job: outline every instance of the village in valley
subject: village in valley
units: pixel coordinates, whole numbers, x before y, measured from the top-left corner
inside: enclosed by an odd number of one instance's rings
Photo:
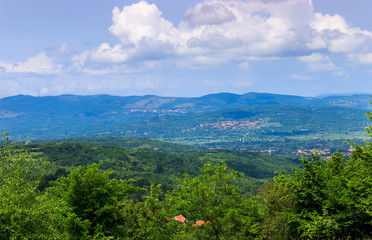
[[[329,151],[331,150],[329,149],[306,149],[302,150],[300,149],[295,152],[292,152],[292,154],[299,156],[306,156],[317,155],[323,157],[327,159],[331,159],[333,153]],[[356,147],[350,146],[347,152],[340,152],[343,156],[348,157],[350,157],[353,150],[354,152],[355,148]]]
[[[236,130],[236,129],[244,127],[252,127],[257,126],[264,123],[266,121],[261,120],[251,121],[238,121],[234,120],[236,121],[226,121],[210,123],[204,123],[200,124],[195,127],[194,127],[185,131],[190,131],[202,129],[207,130],[226,131]]]

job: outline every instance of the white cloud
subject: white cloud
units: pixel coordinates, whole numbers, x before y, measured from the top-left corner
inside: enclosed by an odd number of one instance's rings
[[[75,70],[80,71],[81,69],[84,65],[87,60],[88,56],[90,52],[89,51],[85,51],[77,55],[74,55],[71,60],[72,62],[72,66]]]
[[[175,26],[164,17],[156,5],[143,1],[120,8],[116,6],[112,12],[112,24],[109,28],[110,33],[120,41],[114,43],[107,41],[92,49],[73,56],[69,66],[63,66],[55,63],[55,59],[43,52],[36,56],[28,59],[24,62],[14,63],[0,62],[0,71],[13,72],[26,72],[43,74],[60,73],[64,70],[70,72],[83,72],[91,74],[122,73],[122,65],[130,66],[134,69],[158,69],[165,66],[169,66],[169,62],[179,66],[190,67],[211,66],[234,63],[244,63],[248,61],[265,60],[271,61],[287,57],[295,57],[300,61],[306,63],[309,69],[317,71],[341,71],[332,62],[330,57],[334,54],[344,54],[359,63],[366,64],[372,64],[370,53],[372,52],[372,32],[366,31],[350,26],[342,16],[314,13],[312,0],[206,0],[188,9],[179,25]],[[68,44],[63,44],[54,51],[56,56],[70,53]]]
[[[159,62],[170,59],[176,64],[182,66],[217,65],[235,62],[243,62],[249,59],[268,59],[298,56],[304,56],[301,61],[305,62],[309,53],[316,51],[322,51],[323,57],[321,63],[312,63],[307,65],[314,70],[325,70],[330,71],[336,68],[327,56],[333,54],[372,51],[372,47],[367,47],[372,45],[372,33],[358,28],[351,27],[342,16],[314,13],[312,0],[236,0],[232,1],[222,0],[206,0],[185,11],[184,17],[179,26],[175,26],[162,16],[162,12],[155,5],[143,1],[121,8],[115,7],[112,12],[112,24],[109,28],[110,33],[119,39],[120,43],[112,46],[107,42],[102,43],[99,47],[90,51],[88,58],[91,62],[117,64],[126,63],[141,62],[146,66],[148,62]]]
[[[2,61],[0,61],[0,67],[2,67],[6,72],[15,73],[25,73],[48,74],[58,74],[62,73],[62,66],[61,64],[57,64],[54,62],[54,58],[48,57],[45,52],[40,52],[37,56],[33,57],[29,57],[25,62],[9,63]]]
[[[372,64],[372,52],[368,53],[364,53],[357,55],[353,55],[350,57],[354,60],[358,61],[359,63],[366,64]]]
[[[128,56],[127,52],[125,50],[124,51],[120,45],[115,45],[112,49],[108,43],[102,43],[98,48],[91,51],[89,56],[91,60],[98,62],[117,63],[121,63],[127,60]]]
[[[350,30],[350,28],[343,17],[337,14],[333,16],[332,16],[328,14],[324,15],[320,13],[315,13],[314,16],[313,20],[311,24],[312,28],[318,31],[319,32],[327,30],[334,31],[338,31],[342,33],[348,33]]]
[[[173,24],[162,17],[162,14],[155,4],[149,4],[144,1],[140,2],[129,6],[124,6],[121,11],[118,7],[113,8],[112,15],[113,24],[109,27],[110,33],[119,39],[121,43],[112,47],[106,42],[102,43],[99,47],[90,51],[89,58],[92,62],[113,63],[120,63],[138,61],[153,61],[157,59],[161,59],[169,55],[176,55],[175,49],[177,46],[177,31]]]
[[[123,45],[139,45],[141,41],[173,41],[176,36],[176,29],[174,28],[172,23],[166,20],[161,16],[162,14],[155,4],[149,4],[144,1],[140,1],[139,3],[123,7],[122,12],[117,6],[112,10],[113,16],[112,18],[113,22],[109,29],[112,34],[120,39]]]
[[[308,24],[312,10],[312,3],[307,0],[289,1],[232,1],[214,0],[200,3],[187,10],[181,24],[177,27],[163,17],[161,12],[155,4],[149,4],[144,1],[128,6],[124,6],[121,11],[118,7],[113,8],[112,24],[109,29],[112,34],[120,40],[120,44],[110,48],[109,43],[102,43],[98,48],[91,51],[89,58],[95,62],[119,63],[135,61],[152,61],[172,57],[180,65],[192,65],[196,64],[209,65],[223,64],[251,57],[269,57],[286,55],[288,51],[292,52],[301,47],[296,39],[298,35],[295,28]]]
[[[299,57],[299,60],[307,64],[308,68],[315,71],[334,71],[339,69],[336,67],[328,56],[323,55],[319,53],[313,53],[313,54],[306,56]]]
[[[223,5],[219,3],[207,2],[202,2],[204,3],[199,3],[192,8],[188,9],[185,14],[184,20],[193,25],[218,25],[227,22],[235,20],[235,15],[227,8]]]
[[[372,43],[372,32],[366,31],[361,30],[361,29],[349,26],[346,21],[343,17],[337,14],[333,16],[327,14],[323,15],[319,13],[315,13],[312,21],[310,25],[314,32],[314,38],[310,41],[314,42],[318,42],[318,48],[325,48],[331,53],[346,53],[354,51],[363,50],[364,48]],[[315,50],[315,47],[311,48]]]

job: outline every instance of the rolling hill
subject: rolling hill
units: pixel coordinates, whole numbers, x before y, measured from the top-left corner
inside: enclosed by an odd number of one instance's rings
[[[9,136],[14,140],[27,139],[55,139],[75,137],[102,137],[106,136],[127,137],[139,137],[211,148],[218,148],[242,150],[280,151],[286,141],[292,146],[296,142],[308,143],[314,141],[326,141],[321,147],[327,147],[336,141],[341,143],[345,140],[352,141],[364,139],[364,129],[368,124],[365,112],[371,109],[368,95],[331,96],[320,98],[261,93],[249,93],[241,95],[229,93],[219,93],[193,98],[162,97],[150,95],[122,97],[106,95],[83,96],[71,95],[36,97],[21,95],[0,99],[0,129],[9,132]]]

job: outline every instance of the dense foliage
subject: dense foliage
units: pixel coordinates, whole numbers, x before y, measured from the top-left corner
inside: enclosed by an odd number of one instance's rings
[[[76,239],[91,239],[91,236],[109,236],[122,237],[123,234],[118,227],[124,223],[123,218],[120,214],[121,205],[117,204],[122,200],[126,199],[130,192],[138,190],[127,183],[126,181],[114,179],[108,179],[112,171],[107,171],[103,173],[99,173],[99,168],[101,164],[92,164],[86,168],[81,166],[71,172],[67,177],[63,177],[54,182],[54,187],[49,188],[48,191],[66,203],[72,209],[72,213],[80,220],[79,222],[73,221],[68,223],[68,231],[70,235]]]
[[[6,135],[5,134],[0,151],[0,239],[52,239],[56,234],[56,230],[64,230],[63,221],[64,217],[63,214],[69,210],[63,202],[53,198],[47,193],[41,194],[37,188],[41,180],[40,178],[44,173],[44,169],[46,169],[46,163],[34,158],[24,150],[15,148],[10,145]]]
[[[367,237],[371,235],[372,224],[371,199],[372,187],[371,170],[372,149],[358,146],[351,158],[346,160],[342,156],[337,154],[329,161],[313,156],[311,161],[302,157],[303,169],[296,169],[292,174],[284,173],[274,178],[274,182],[264,187],[261,191],[261,195],[265,201],[267,210],[267,217],[265,227],[274,240],[287,237],[294,238],[334,238],[341,239],[347,236],[352,239]]]
[[[233,183],[238,183],[247,184],[241,173],[228,168],[225,163],[213,165],[207,162],[201,170],[201,174],[194,178],[186,175],[179,185],[168,197],[167,201],[170,201],[174,215],[182,214],[189,219],[189,225],[193,226],[196,220],[203,221],[204,224],[200,227],[198,226],[194,229],[189,230],[195,239],[250,239],[259,236],[259,223],[261,218],[257,204],[253,198],[244,198],[238,187]]]
[[[172,153],[146,148],[125,149],[117,146],[107,146],[107,141],[104,140],[103,145],[94,145],[82,143],[73,143],[67,142],[57,143],[29,144],[24,146],[28,151],[59,166],[60,170],[54,174],[47,176],[48,180],[56,180],[57,177],[63,176],[63,169],[72,170],[76,167],[81,165],[85,166],[94,163],[103,162],[101,168],[104,170],[113,169],[111,177],[119,179],[134,179],[133,185],[146,188],[149,191],[151,184],[161,184],[162,191],[166,192],[174,187],[177,179],[182,178],[183,174],[187,173],[191,176],[195,176],[199,174],[199,170],[206,162],[226,162],[228,166],[236,170],[244,173],[254,184],[254,188],[243,191],[254,191],[259,182],[266,181],[274,176],[274,171],[278,171],[289,170],[293,167],[297,167],[299,163],[298,159],[250,152],[237,152],[221,150],[214,150],[198,149],[190,153],[186,153],[190,147],[186,146],[183,150],[181,146],[177,145],[177,149],[182,153]],[[84,141],[84,139],[77,139],[74,141]],[[96,144],[101,143],[97,140]]]

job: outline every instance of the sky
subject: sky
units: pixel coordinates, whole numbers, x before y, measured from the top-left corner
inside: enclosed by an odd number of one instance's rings
[[[328,94],[372,93],[372,0],[150,0],[144,1],[122,0],[0,0],[0,98],[21,94],[39,96],[70,94],[88,95],[107,94],[120,96],[141,95],[151,95],[185,97],[195,97],[213,93],[226,92],[241,94],[252,92],[260,92],[307,96],[316,96]]]

